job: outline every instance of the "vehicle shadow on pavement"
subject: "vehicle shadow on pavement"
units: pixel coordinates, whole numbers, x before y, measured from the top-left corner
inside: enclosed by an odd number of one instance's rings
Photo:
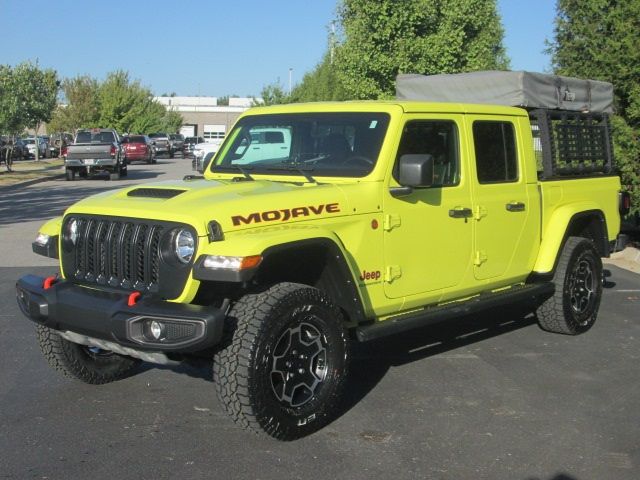
[[[616,286],[616,282],[609,280],[612,276],[612,274],[611,270],[607,269],[603,269],[603,288],[608,289],[614,288]]]
[[[384,377],[390,368],[406,364],[444,353],[510,332],[531,326],[536,323],[536,317],[521,307],[515,307],[492,310],[483,313],[461,317],[456,320],[444,322],[369,343],[353,342],[351,370],[343,403],[339,416],[343,415],[365,398]]]

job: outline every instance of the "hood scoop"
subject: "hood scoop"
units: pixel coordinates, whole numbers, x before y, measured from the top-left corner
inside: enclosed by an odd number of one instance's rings
[[[176,189],[158,188],[140,188],[129,191],[126,196],[133,197],[157,198],[166,199],[172,198],[187,191],[185,190]]]

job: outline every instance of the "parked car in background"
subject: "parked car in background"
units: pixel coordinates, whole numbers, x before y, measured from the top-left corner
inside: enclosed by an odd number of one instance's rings
[[[24,144],[26,145],[27,153],[24,158],[35,158],[36,154],[36,147],[38,150],[38,154],[39,158],[45,158],[47,153],[47,145],[45,141],[39,138],[29,137],[23,140]],[[37,148],[36,146],[36,139],[37,140]]]
[[[47,135],[41,135],[38,137],[44,145],[45,149],[45,153],[46,152],[44,156],[46,157],[49,155],[49,151],[50,137]]]
[[[157,154],[168,154],[169,158],[173,158],[174,153],[171,147],[170,139],[168,133],[153,133],[149,135],[155,147]]]
[[[208,152],[202,157],[193,157],[192,162],[192,170],[196,171],[202,174],[206,169],[213,158],[217,152]]]
[[[143,161],[149,164],[156,163],[156,159],[155,150],[151,139],[145,135],[130,135],[122,137],[121,141],[126,165],[134,161]]]
[[[62,149],[73,143],[73,135],[69,133],[57,133],[51,135],[49,139],[49,153],[50,157],[54,157],[61,156],[61,149]]]
[[[183,153],[184,142],[185,138],[182,134],[170,134],[169,137],[171,150],[175,153],[178,152]]]
[[[193,155],[193,151],[196,144],[203,143],[204,143],[204,138],[202,137],[197,137],[194,136],[190,137],[186,137],[184,141],[183,148],[183,154],[184,156]]]
[[[13,159],[21,160],[28,157],[28,150],[26,145],[22,139],[15,139],[10,136],[2,136],[0,139],[0,144],[5,156],[7,151],[11,151],[11,155]]]
[[[218,150],[222,141],[220,140],[219,142],[211,143],[200,143],[195,145],[193,152],[194,158],[196,162],[202,162],[202,160],[206,154],[211,152],[215,154]]]

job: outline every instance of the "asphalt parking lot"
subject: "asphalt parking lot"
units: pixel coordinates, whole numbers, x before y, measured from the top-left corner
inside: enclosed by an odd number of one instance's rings
[[[247,479],[480,479],[547,480],[640,479],[640,276],[610,265],[598,323],[586,334],[574,338],[541,332],[532,315],[502,309],[371,345],[356,346],[347,397],[337,420],[318,433],[297,442],[281,443],[242,432],[226,417],[216,399],[209,364],[162,368],[145,363],[128,379],[102,386],[89,386],[63,378],[47,366],[36,345],[33,324],[20,315],[14,299],[15,280],[26,273],[52,274],[56,263],[31,253],[31,242],[40,224],[83,196],[130,183],[180,178],[192,172],[190,159],[160,159],[158,165],[132,164],[128,178],[114,183],[100,179],[73,182],[55,181],[0,191],[0,335],[0,478],[15,479],[160,479]]]

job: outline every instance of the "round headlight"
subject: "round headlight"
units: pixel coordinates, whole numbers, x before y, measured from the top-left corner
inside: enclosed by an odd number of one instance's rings
[[[195,240],[191,232],[183,229],[178,231],[175,237],[174,242],[174,247],[175,253],[177,257],[180,261],[184,263],[188,263],[191,259],[194,253],[195,249]]]

